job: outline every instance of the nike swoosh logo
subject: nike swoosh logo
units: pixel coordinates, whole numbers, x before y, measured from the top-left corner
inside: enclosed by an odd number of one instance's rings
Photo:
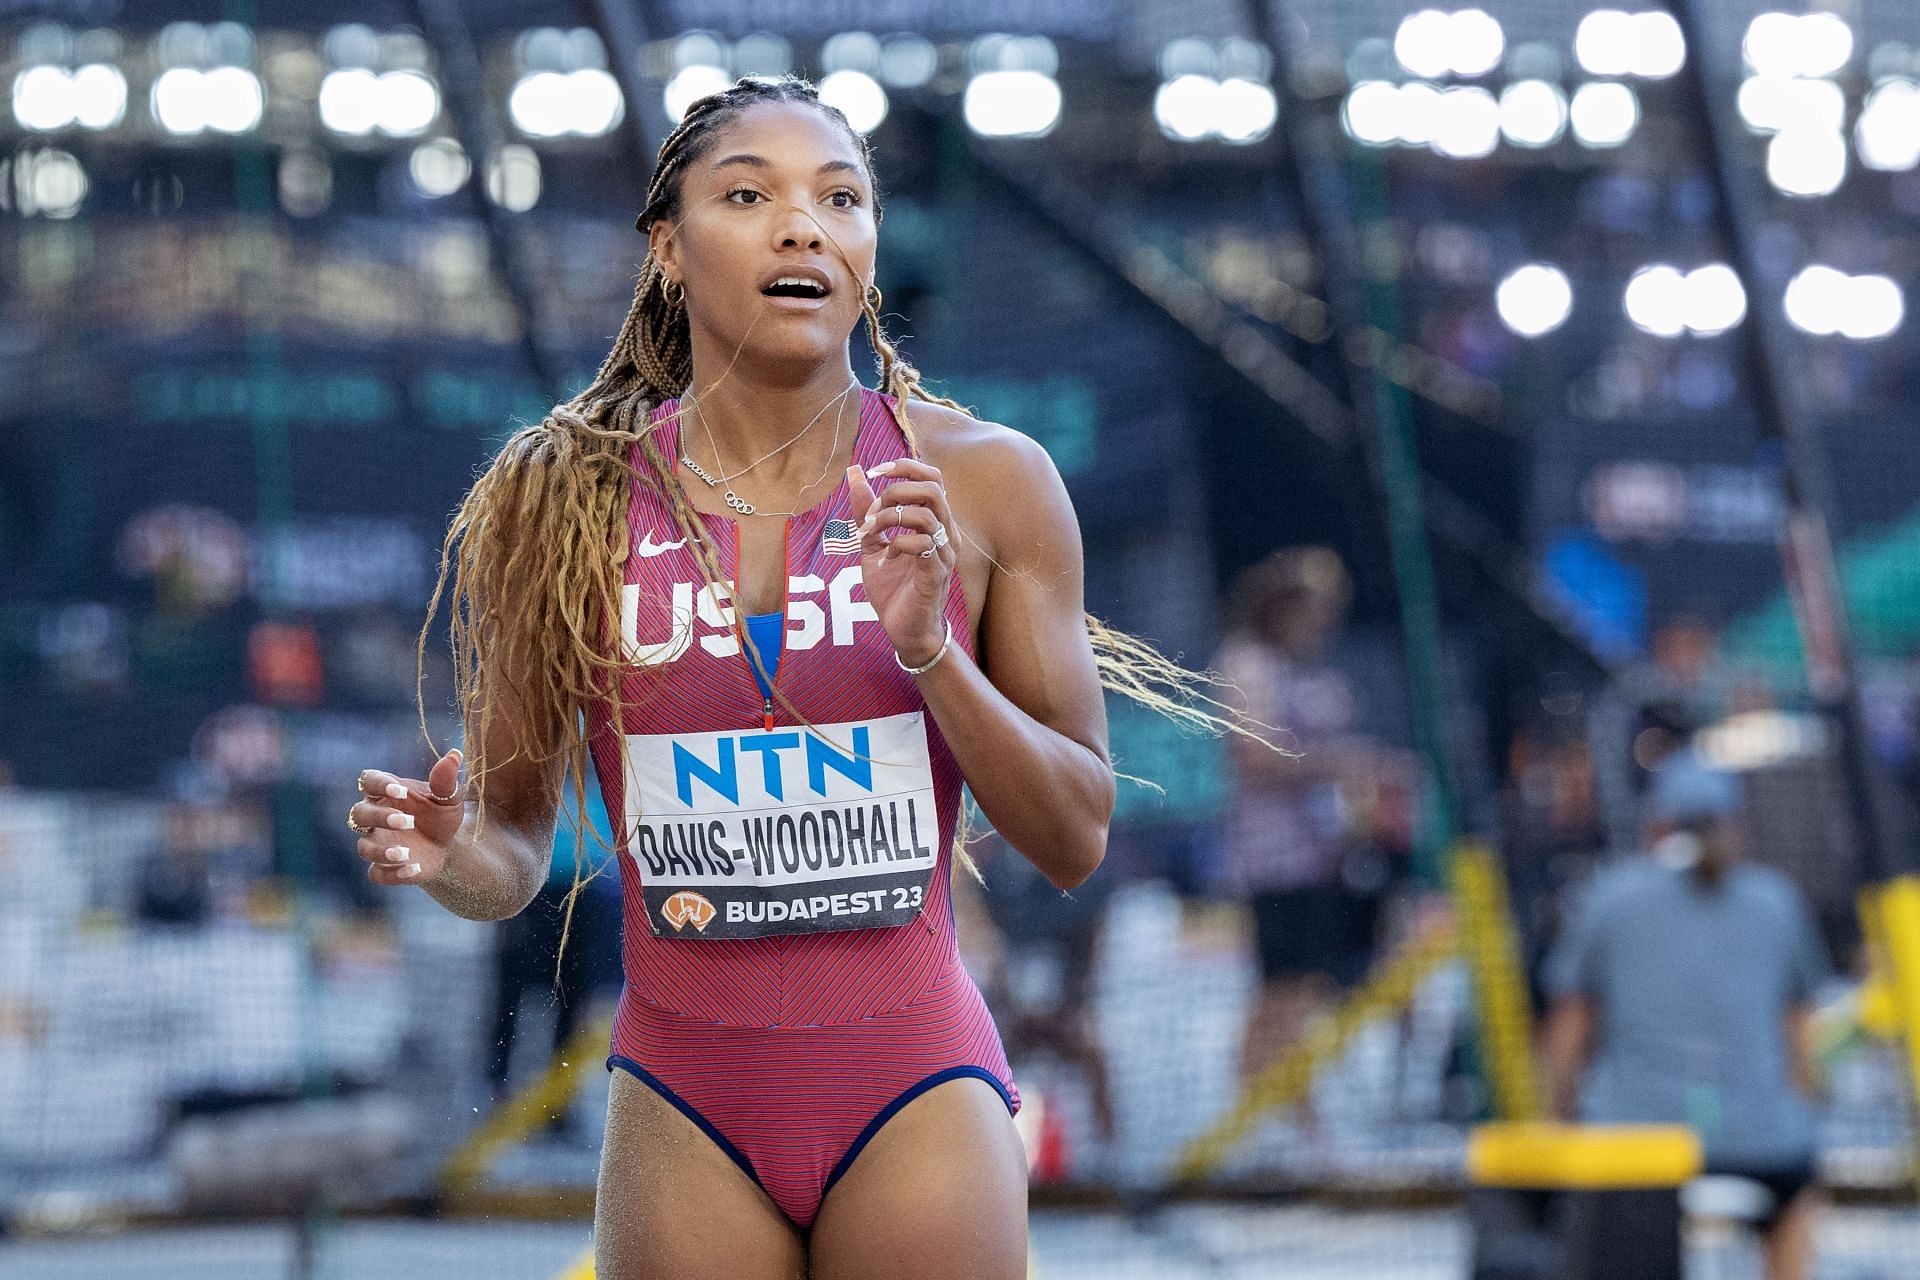
[[[684,547],[687,541],[685,537],[676,542],[661,544],[654,543],[652,534],[649,530],[643,537],[642,541],[635,549],[636,553],[643,558],[650,558],[672,550]]]

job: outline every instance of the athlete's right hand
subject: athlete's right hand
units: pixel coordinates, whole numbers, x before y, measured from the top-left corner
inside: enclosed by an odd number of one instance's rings
[[[368,829],[357,841],[357,854],[369,864],[368,879],[377,885],[427,884],[442,872],[449,847],[464,821],[465,801],[460,777],[461,751],[450,748],[431,768],[426,780],[409,779],[371,768],[358,776],[362,798],[351,807],[350,818],[357,828]]]

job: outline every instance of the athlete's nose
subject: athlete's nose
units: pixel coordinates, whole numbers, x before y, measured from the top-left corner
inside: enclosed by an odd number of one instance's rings
[[[824,244],[819,225],[804,209],[791,205],[786,205],[777,221],[776,232],[778,246],[782,249],[796,247],[819,249]]]

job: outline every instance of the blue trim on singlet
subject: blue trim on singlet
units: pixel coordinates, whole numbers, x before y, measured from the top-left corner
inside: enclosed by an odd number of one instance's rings
[[[1012,1096],[1003,1082],[985,1068],[973,1065],[961,1065],[935,1072],[914,1083],[890,1102],[864,1127],[832,1170],[822,1189],[822,1199],[851,1167],[858,1155],[894,1115],[916,1098],[935,1087],[955,1079],[976,1078],[987,1082],[999,1095],[1011,1114],[1016,1111]]]
[[[683,1099],[655,1075],[629,1057],[616,1054],[608,1056],[607,1070],[617,1067],[629,1073],[684,1115],[704,1133],[758,1186],[764,1191],[765,1187],[749,1159],[714,1125],[694,1107]]]
[[[776,678],[784,643],[785,615],[781,611],[765,614],[748,616],[746,620],[748,637],[767,668],[768,675]],[[771,691],[767,678],[762,676],[759,667],[755,666],[752,671],[765,699],[771,699]]]

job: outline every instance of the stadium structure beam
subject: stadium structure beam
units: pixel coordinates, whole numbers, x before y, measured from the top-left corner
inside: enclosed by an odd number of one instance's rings
[[[562,354],[567,343],[550,311],[540,304],[540,281],[518,217],[500,206],[487,192],[487,169],[507,140],[488,104],[479,54],[458,0],[412,0],[421,28],[439,63],[441,81],[453,114],[459,139],[471,162],[468,191],[486,234],[492,258],[520,324],[525,357],[547,400],[553,404],[568,398]]]
[[[1787,584],[1801,635],[1811,692],[1834,731],[1849,809],[1869,877],[1880,882],[1915,870],[1912,854],[1896,855],[1875,779],[1877,772],[1861,705],[1854,643],[1830,535],[1833,487],[1817,430],[1796,402],[1783,372],[1792,366],[1776,309],[1764,302],[1750,210],[1765,195],[1754,190],[1752,172],[1737,160],[1717,101],[1734,102],[1732,86],[1711,84],[1707,68],[1708,32],[1697,0],[1667,0],[1683,35],[1688,55],[1677,81],[1715,188],[1713,217],[1716,234],[1750,301],[1736,336],[1749,376],[1745,381],[1762,437],[1780,450],[1782,486],[1786,515],[1779,542]]]
[[[1292,358],[1277,343],[1151,246],[1133,243],[1126,228],[1094,202],[1059,180],[1032,179],[1012,171],[974,146],[969,154],[975,172],[1128,294],[1174,323],[1188,338],[1232,370],[1281,410],[1281,418],[1307,432],[1323,447],[1336,454],[1349,449],[1355,426],[1345,404]],[[1605,677],[1612,668],[1535,598],[1525,557],[1480,510],[1440,479],[1423,474],[1421,484],[1426,524],[1435,541],[1470,564],[1510,609],[1509,620],[1537,642],[1569,657],[1588,677]]]

